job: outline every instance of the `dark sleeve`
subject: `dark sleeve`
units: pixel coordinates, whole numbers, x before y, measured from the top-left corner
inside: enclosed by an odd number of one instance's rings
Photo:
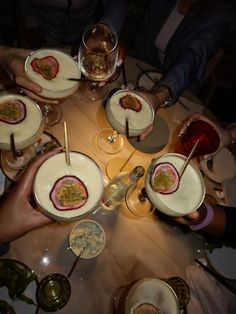
[[[168,86],[172,90],[173,96],[175,99],[182,93],[184,89],[189,87],[203,76],[207,63],[217,50],[224,35],[233,28],[235,21],[235,15],[230,11],[229,7],[224,7],[221,12],[218,10],[202,18],[202,23],[196,22],[196,26],[192,33],[187,33],[187,29],[191,29],[194,23],[191,24],[191,18],[186,18],[185,23],[183,23],[178,31],[177,35],[173,37],[173,41],[170,41],[167,47],[166,56],[170,63],[168,67],[168,60],[166,72],[160,82],[160,84]],[[179,40],[184,32],[186,35],[184,39],[186,44],[180,44]],[[174,58],[175,55],[179,48],[178,57]],[[171,60],[175,60],[172,63]]]
[[[223,240],[228,241],[232,241],[233,238],[235,243],[236,239],[236,208],[232,207],[225,207],[227,206],[223,207],[225,211],[226,217],[226,222],[225,231],[223,236]]]
[[[0,256],[4,255],[5,254],[9,251],[10,247],[10,242],[5,243],[1,244],[0,245]]]
[[[104,9],[102,19],[101,17],[101,22],[107,23],[108,24],[112,26],[117,33],[118,35],[124,23],[124,22],[127,12],[127,1],[125,0],[104,0]]]

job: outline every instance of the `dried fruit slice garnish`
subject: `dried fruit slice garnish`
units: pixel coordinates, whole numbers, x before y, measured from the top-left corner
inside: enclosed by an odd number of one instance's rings
[[[164,163],[160,163],[156,164],[151,175],[151,185],[153,190],[162,194],[170,194],[174,192],[178,189],[180,180],[178,171],[177,170],[171,163],[167,162],[162,162]]]
[[[84,205],[87,201],[88,197],[88,193],[86,188],[82,181],[78,178],[74,176],[64,176],[56,181],[50,193],[50,198],[53,203],[54,207],[59,210],[64,210],[77,209]]]
[[[119,102],[122,108],[123,107],[125,109],[130,109],[137,112],[141,111],[142,107],[142,105],[139,99],[138,99],[134,96],[130,95],[132,94],[128,94],[120,98]]]
[[[45,79],[50,80],[54,79],[56,76],[59,70],[59,64],[56,58],[52,56],[47,56],[43,58],[34,58],[30,63],[34,71],[42,75]]]
[[[21,122],[25,119],[26,115],[26,107],[24,103],[22,101],[14,99],[15,100],[9,100],[2,103],[0,103],[0,121],[2,121],[9,124],[16,124]]]

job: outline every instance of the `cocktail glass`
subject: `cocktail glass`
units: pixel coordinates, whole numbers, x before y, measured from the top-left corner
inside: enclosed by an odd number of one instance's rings
[[[40,50],[33,51],[27,58],[25,62],[25,72],[31,80],[37,83],[42,87],[42,91],[38,95],[46,100],[39,103],[45,119],[45,125],[51,126],[59,122],[62,117],[62,109],[60,104],[50,104],[47,100],[62,100],[73,94],[78,88],[81,75],[78,63],[70,56],[65,53],[64,52],[52,49],[38,49]]]
[[[144,185],[138,185],[135,190],[128,191],[126,197],[126,203],[131,212],[138,216],[144,216],[152,212],[155,208],[166,215],[175,217],[184,216],[194,211],[199,208],[203,201],[205,196],[205,184],[201,172],[195,165],[190,162],[187,166],[183,174],[177,183],[178,183],[177,189],[172,192],[158,192],[153,188],[152,183],[153,175],[157,165],[164,163],[172,164],[179,174],[187,157],[180,154],[174,153],[168,153],[170,154],[165,154],[153,160],[149,166],[146,172]]]
[[[41,111],[38,105],[30,99],[21,95],[13,94],[8,94],[0,97],[0,133],[1,135],[0,140],[1,158],[1,162],[3,169],[5,166],[11,169],[21,169],[26,166],[29,161],[35,156],[35,151],[33,145],[39,138],[42,134],[44,125]],[[14,144],[12,142],[11,137],[14,141]],[[13,149],[12,145],[15,145]]]
[[[82,37],[82,42],[79,49],[78,58],[82,73],[88,80],[87,83],[85,80],[82,91],[85,96],[86,97],[91,100],[96,100],[103,97],[105,95],[106,91],[105,87],[100,85],[100,82],[105,81],[111,77],[115,71],[117,63],[118,55],[118,40],[117,35],[113,29],[108,25],[99,23],[92,26],[85,30]]]
[[[214,153],[219,147],[220,143],[220,139],[216,129],[209,123],[205,121],[201,120],[195,120],[190,123],[183,135],[178,137],[175,148],[175,152],[183,155],[188,156],[195,143],[199,140],[199,142],[196,148],[192,157],[195,157],[203,155],[210,154]]]
[[[106,116],[111,125],[112,125],[113,129],[105,129],[100,132],[97,136],[97,143],[99,148],[103,151],[107,153],[112,154],[119,152],[122,148],[123,142],[122,134],[131,137],[135,137],[141,134],[153,123],[155,114],[152,106],[148,100],[137,92],[128,90],[119,90],[112,95],[108,100],[106,107]],[[111,172],[114,172],[114,168],[109,165],[106,169],[111,169]],[[112,177],[107,170],[108,177]],[[124,104],[126,100],[127,105]],[[124,159],[123,164],[126,163]],[[108,163],[112,163],[112,159],[111,161]],[[117,173],[120,171],[117,169]],[[116,165],[116,162],[113,163]]]
[[[35,176],[33,187],[34,194],[36,202],[44,213],[55,220],[73,221],[87,214],[98,205],[104,189],[104,183],[102,173],[99,167],[95,161],[86,155],[78,152],[70,152],[70,165],[67,164],[65,154],[66,153],[62,152],[50,157],[41,164]]]

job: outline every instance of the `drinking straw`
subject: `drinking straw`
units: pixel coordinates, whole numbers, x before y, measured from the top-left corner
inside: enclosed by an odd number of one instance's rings
[[[126,136],[128,139],[129,135],[129,120],[126,116],[125,123],[125,130]]]
[[[64,124],[64,135],[65,149],[65,153],[66,163],[69,165],[71,165],[70,158],[69,149],[69,145],[67,131],[67,125],[65,121]]]
[[[122,171],[127,164],[130,160],[136,151],[136,149],[134,149],[130,156],[128,158],[124,163],[120,169],[119,171]]]
[[[190,153],[184,163],[180,171],[179,176],[181,178],[186,168],[189,163],[196,148],[199,142],[199,139],[198,139],[192,149]]]
[[[13,156],[14,159],[17,160],[17,153],[15,145],[14,134],[15,133],[11,133],[10,136],[11,149]]]
[[[73,272],[77,264],[78,260],[79,260],[82,253],[85,248],[86,247],[82,247],[73,264],[72,265],[71,269],[70,269],[68,274],[67,277],[69,279]]]

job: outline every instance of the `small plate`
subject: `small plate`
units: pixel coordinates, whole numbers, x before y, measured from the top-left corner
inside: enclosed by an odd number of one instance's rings
[[[18,299],[14,301],[10,298],[8,291],[8,288],[5,286],[1,286],[0,289],[0,300],[8,303],[14,310],[17,314],[23,314],[27,313],[31,314],[36,313],[37,309],[36,298],[36,291],[38,286],[38,282],[36,274],[32,280],[27,286],[23,293],[24,296],[30,299],[35,303],[33,304],[29,304]],[[12,283],[15,278],[16,274],[19,274],[18,280],[22,274],[28,278],[35,273],[27,266],[21,262],[11,259],[6,259],[2,258],[4,259],[0,259],[0,269],[3,262],[3,268],[8,267],[15,273],[11,273],[13,277],[11,281]],[[1,305],[0,308],[0,313],[6,313],[1,311]],[[14,272],[14,269],[16,269],[16,272]],[[0,277],[1,279],[2,271],[1,273]]]
[[[146,73],[142,73],[139,77],[137,81],[137,87],[141,88],[142,87],[147,88],[145,89],[150,89],[155,85],[154,81],[155,82],[157,83],[160,79],[162,75],[161,73],[155,70],[148,70],[144,72]]]
[[[236,161],[234,155],[230,152],[228,148],[224,147],[212,158],[212,166],[210,170],[208,162],[207,160],[202,160],[200,163],[202,169],[207,176],[212,180],[216,182],[220,183],[227,179],[235,177],[236,173]]]
[[[104,230],[100,224],[93,220],[83,220],[75,225],[72,229],[69,236],[69,243],[70,247],[74,254],[82,258],[87,259],[93,258],[99,255],[102,251],[105,245],[106,239]]]
[[[217,273],[218,273],[223,277],[230,280],[236,280],[236,249],[228,246],[217,247],[212,244],[206,242],[205,245],[205,253],[208,260],[210,264],[214,269]]]

